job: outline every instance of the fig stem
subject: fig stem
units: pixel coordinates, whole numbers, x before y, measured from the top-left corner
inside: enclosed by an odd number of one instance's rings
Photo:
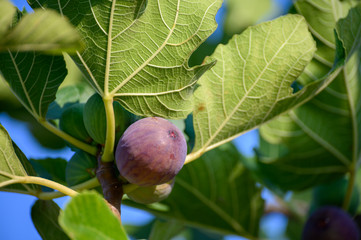
[[[120,212],[120,208],[123,195],[123,188],[122,183],[117,177],[117,175],[114,162],[104,162],[101,160],[101,156],[99,154],[98,159],[98,167],[96,171],[96,175],[102,188],[104,198]]]
[[[355,182],[356,172],[355,162],[354,161],[351,165],[350,169],[349,174],[348,184],[345,196],[342,207],[343,210],[347,212],[348,209],[351,201],[353,190]]]
[[[90,154],[95,156],[97,152],[97,148],[88,144],[85,143],[60,130],[60,129],[54,126],[44,119],[38,119],[39,123],[46,128],[46,129],[70,143],[81,150],[82,150]]]
[[[106,115],[106,123],[107,121],[106,128],[106,137],[105,144],[102,156],[101,161],[106,162],[110,162],[114,161],[115,131],[115,120],[113,104],[113,97],[110,97],[104,96],[103,99]]]

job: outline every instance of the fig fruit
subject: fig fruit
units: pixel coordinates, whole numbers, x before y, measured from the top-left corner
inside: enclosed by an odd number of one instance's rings
[[[88,180],[94,177],[95,177],[95,170],[97,166],[97,161],[95,157],[86,153],[82,151],[77,151],[71,158],[67,164],[66,166],[65,175],[66,181],[69,186],[73,186],[79,184]]]
[[[116,164],[121,175],[129,182],[141,186],[149,186],[156,185],[168,182],[176,176],[184,164],[187,152],[187,145],[184,137],[181,131],[174,125],[165,119],[157,117],[149,117],[137,121],[128,127],[119,141],[115,153]]]
[[[342,207],[343,202],[345,197],[348,185],[348,179],[342,178],[327,184],[323,184],[318,186],[314,188],[313,192],[313,196],[310,208],[310,213],[322,206],[335,206]],[[354,215],[356,212],[360,202],[359,192],[357,186],[354,186],[348,211],[349,214]]]
[[[62,114],[60,118],[60,122],[59,125],[60,129],[72,136],[80,140],[87,142],[91,142],[91,138],[88,133],[85,127],[83,122],[84,104],[80,103],[76,103],[67,108]]]
[[[84,107],[84,111],[83,120],[85,127],[87,131],[94,141],[100,144],[104,144],[106,137],[106,125],[107,127],[106,119],[106,115],[104,103],[101,96],[96,93],[90,97],[87,101]],[[115,120],[115,137],[117,141],[124,131],[126,127],[127,119],[127,115],[125,111],[122,107],[119,102],[115,101],[114,100],[113,104]]]
[[[331,206],[326,206],[318,209],[310,216],[305,225],[303,229],[302,236],[302,240],[359,240],[359,231],[356,224],[348,214],[341,209],[337,207]]]
[[[135,202],[143,204],[149,204],[161,201],[167,198],[170,194],[173,188],[174,184],[174,179],[169,182],[158,185],[142,187],[138,187],[138,188],[128,193],[127,194],[129,198]]]

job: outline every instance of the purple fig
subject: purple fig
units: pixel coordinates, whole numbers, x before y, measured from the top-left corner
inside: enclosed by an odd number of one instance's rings
[[[156,185],[168,182],[176,176],[183,166],[187,153],[187,145],[184,137],[182,133],[175,125],[164,119],[157,117],[150,117],[139,120],[128,127],[119,141],[117,147],[115,155],[116,164],[121,175],[129,182],[141,186],[149,186]]]
[[[302,240],[359,240],[359,232],[356,224],[348,214],[340,208],[332,206],[326,206],[318,209],[310,216],[305,225],[303,231],[302,236]]]

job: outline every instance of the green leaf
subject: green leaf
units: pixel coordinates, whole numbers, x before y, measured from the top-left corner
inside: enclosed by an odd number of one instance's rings
[[[13,18],[16,12],[16,8],[6,1],[0,1],[0,8],[4,13],[0,15],[0,24],[5,24],[0,27],[0,52],[15,51],[41,51],[49,53],[61,54],[65,51],[74,53],[82,47],[80,36],[74,27],[69,23],[67,19],[63,17],[53,10],[43,11],[45,10],[37,10],[33,13],[23,16],[15,26],[11,26]]]
[[[33,7],[42,7],[55,9],[67,16],[80,31],[86,44],[84,52],[73,57],[96,90],[103,96],[107,95],[114,96],[128,110],[137,115],[148,116],[161,116],[165,118],[185,118],[192,110],[192,93],[198,78],[214,64],[213,62],[200,66],[189,68],[187,63],[190,55],[216,28],[216,23],[214,17],[221,4],[221,0],[186,1],[174,0],[100,1],[90,4],[88,2],[63,0],[59,2],[45,0],[37,1],[31,0],[29,4]]]
[[[247,27],[255,24],[271,10],[271,6],[272,2],[269,0],[255,0],[251,1],[245,0],[227,0],[226,5],[227,11],[224,26],[224,30],[226,34],[231,36],[235,34],[239,33]]]
[[[61,184],[66,185],[65,176],[65,170],[67,163],[68,162],[64,159],[60,158],[47,158],[43,159],[31,159],[29,160],[32,165],[40,177],[55,181]]]
[[[79,184],[96,176],[95,171],[95,170],[97,166],[97,161],[96,157],[88,154],[82,151],[76,151],[69,161],[66,167],[66,171],[65,175],[66,177],[66,181],[70,187]]]
[[[56,98],[55,101],[50,104],[49,107],[46,117],[48,118],[46,119],[59,119],[64,111],[69,107],[76,103],[80,102],[81,103],[85,103],[88,98],[92,95],[94,94],[94,90],[86,83],[84,82],[80,82],[73,85],[66,86],[59,89],[56,94]]]
[[[359,126],[361,119],[361,111],[358,107],[361,103],[360,82],[361,74],[358,70],[360,66],[360,48],[355,48],[360,41],[353,29],[361,26],[361,18],[355,17],[355,12],[359,7],[351,9],[346,19],[342,19],[336,24],[343,27],[343,34],[339,35],[340,40],[348,40],[346,52],[350,53],[355,52],[349,59],[339,76],[322,92],[309,102],[274,121],[261,127],[260,132],[264,140],[260,150],[261,154],[258,163],[257,172],[266,183],[280,188],[284,190],[299,190],[336,179],[348,172],[353,171],[361,155],[361,130]],[[281,149],[278,155],[274,153]],[[310,72],[311,77],[314,72]]]
[[[184,226],[180,223],[176,221],[172,221],[172,220],[164,222],[157,220],[153,225],[153,227],[150,235],[148,239],[150,240],[169,239],[170,239],[175,236],[182,231]]]
[[[334,29],[337,21],[341,18],[345,17],[352,6],[356,5],[357,2],[352,0],[347,0],[343,1],[337,0],[299,0],[295,2],[295,7],[297,11],[305,17],[309,25],[311,31],[322,43],[331,48],[335,49],[335,41],[333,29]]]
[[[49,105],[55,98],[56,91],[64,79],[67,73],[64,60],[62,56],[50,56],[32,52],[9,52],[5,53],[0,53],[0,70],[6,80],[9,84],[12,90],[27,110],[37,119],[45,117]]]
[[[315,44],[308,30],[307,25],[303,17],[296,15],[288,15],[247,29],[240,35],[236,36],[226,45],[220,45],[211,57],[217,59],[217,65],[201,77],[199,82],[200,86],[195,92],[194,126],[196,134],[195,155],[197,156],[208,150],[227,142],[267,121],[311,97],[325,83],[319,82],[304,88],[296,94],[292,94],[291,84],[300,74],[312,58],[315,48]]]
[[[348,58],[356,51],[360,48],[361,44],[361,4],[358,4],[357,6],[351,9],[350,10],[346,18],[340,19],[337,23],[336,27],[336,31],[338,35],[338,37],[342,42],[346,55],[346,59],[350,59]]]
[[[63,212],[61,212],[59,219],[59,223],[65,231],[72,239],[83,240],[95,239],[100,240],[120,239],[124,240],[128,239],[122,226],[116,216],[112,213],[105,200],[97,192],[91,191],[93,192],[83,192],[72,198],[65,208]]]
[[[151,221],[141,226],[137,225],[129,225],[125,224],[123,225],[126,231],[130,237],[137,239],[145,239],[149,237],[154,221]]]
[[[302,190],[306,188],[338,178],[345,173],[349,169],[342,162],[324,147],[315,139],[311,138],[303,129],[292,121],[290,114],[286,114],[261,127],[260,132],[263,139],[260,145],[260,155],[258,159],[256,173],[269,188],[278,188],[283,191],[292,190]]]
[[[61,209],[55,202],[51,200],[47,201],[41,200],[37,200],[31,209],[31,217],[34,224],[39,234],[43,240],[66,240],[70,238],[64,233],[58,222],[58,217]]]
[[[158,204],[144,205],[137,204],[129,200],[123,200],[124,203],[133,206],[144,209],[163,218],[176,220],[187,225],[204,228],[226,234],[235,234],[250,237],[257,236],[260,217],[263,213],[263,201],[260,196],[261,189],[257,188],[255,183],[250,173],[244,167],[241,162],[241,156],[235,147],[230,144],[225,144],[205,154],[198,160],[184,166],[180,173],[177,175],[174,187],[170,196],[166,199]]]
[[[0,0],[0,37],[4,36],[5,34],[11,26],[13,21],[13,18],[16,12],[16,9],[9,1],[5,0]]]
[[[17,184],[15,177],[18,176],[22,176],[35,175],[35,172],[32,168],[26,157],[11,139],[5,128],[0,124],[0,188],[5,191],[24,192],[35,193],[40,190],[39,186],[31,184]]]
[[[55,95],[58,87],[60,85],[66,74],[66,68],[62,57],[41,55],[33,52],[25,53],[14,53],[10,52],[6,53],[0,54],[0,69],[5,78],[18,98],[27,109],[37,118],[45,117],[47,110],[49,104],[55,99]]]

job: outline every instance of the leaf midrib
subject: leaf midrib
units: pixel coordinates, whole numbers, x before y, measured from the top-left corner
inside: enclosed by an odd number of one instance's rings
[[[144,68],[148,65],[150,61],[154,59],[163,48],[167,45],[168,41],[172,35],[174,30],[175,29],[179,14],[180,0],[177,1],[177,6],[176,13],[173,25],[168,35],[160,47],[145,61],[132,73],[124,80],[123,80],[121,84],[120,84],[110,92],[110,95],[114,96],[116,92],[120,89],[126,84],[136,75]],[[108,52],[110,52],[109,50],[108,48]]]

